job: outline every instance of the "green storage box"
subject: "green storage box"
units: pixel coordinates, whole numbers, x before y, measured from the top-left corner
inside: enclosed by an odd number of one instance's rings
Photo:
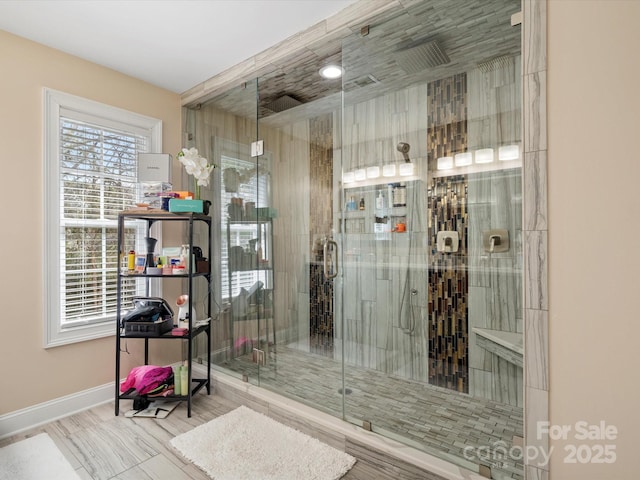
[[[186,212],[203,213],[203,200],[179,199],[171,199],[169,202],[169,212]]]

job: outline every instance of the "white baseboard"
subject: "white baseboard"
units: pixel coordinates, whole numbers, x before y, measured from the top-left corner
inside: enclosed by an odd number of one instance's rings
[[[14,435],[22,431],[30,429],[93,407],[114,400],[115,392],[114,382],[62,397],[0,416],[0,439]]]

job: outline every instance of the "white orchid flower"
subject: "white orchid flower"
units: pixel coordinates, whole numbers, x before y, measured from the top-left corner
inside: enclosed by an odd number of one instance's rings
[[[178,160],[184,165],[186,173],[193,176],[196,180],[197,193],[199,193],[199,186],[208,186],[211,172],[216,166],[212,164],[209,164],[207,159],[201,156],[196,148],[183,148],[178,155]]]

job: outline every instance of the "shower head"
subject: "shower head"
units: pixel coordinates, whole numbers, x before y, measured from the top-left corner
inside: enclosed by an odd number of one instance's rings
[[[410,145],[407,143],[403,142],[399,142],[396,147],[399,152],[402,153],[403,157],[406,162],[410,162],[409,158],[408,153],[410,149]]]

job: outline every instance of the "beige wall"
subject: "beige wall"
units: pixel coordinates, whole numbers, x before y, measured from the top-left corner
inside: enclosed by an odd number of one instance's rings
[[[43,346],[42,223],[42,189],[43,87],[48,87],[163,120],[163,152],[176,153],[180,148],[180,97],[176,94],[80,59],[0,31],[0,161],[3,207],[0,211],[0,249],[4,274],[0,278],[1,320],[0,353],[5,391],[0,400],[0,415],[114,381],[115,341],[112,337],[44,350]],[[123,355],[123,371],[128,372],[132,362],[141,362],[140,345],[129,342],[129,349],[133,355]],[[179,178],[179,166],[174,166],[174,178]]]
[[[551,442],[554,448],[551,469],[553,479],[632,479],[638,476],[640,433],[640,316],[638,312],[640,261],[640,158],[637,145],[640,127],[640,56],[636,53],[640,42],[640,1],[580,1],[550,0],[548,4],[548,83],[550,331],[550,419],[553,424],[572,425],[581,420],[594,424],[604,421],[619,428],[618,438],[613,441],[578,442],[571,431],[566,442]],[[617,462],[611,465],[565,463],[566,444],[583,444],[616,444]]]

